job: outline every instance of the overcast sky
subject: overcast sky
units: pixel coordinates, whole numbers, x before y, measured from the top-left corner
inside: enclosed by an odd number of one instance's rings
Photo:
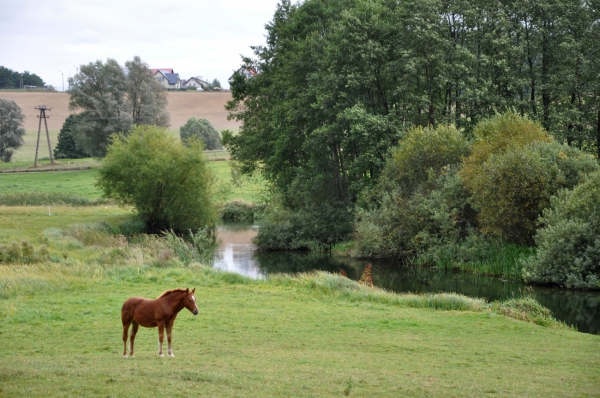
[[[210,80],[217,78],[224,87],[228,87],[227,79],[241,64],[240,54],[253,55],[250,46],[265,44],[265,26],[272,18],[279,0],[244,1],[240,0],[183,0],[165,1],[147,0],[143,1],[121,0],[53,0],[49,1],[29,0],[0,0],[0,65],[19,72],[29,71],[38,75],[48,84],[60,90],[68,87],[67,78],[75,74],[79,65],[109,58],[115,59],[122,65],[137,55],[152,68],[173,68],[182,80],[194,76],[202,76]]]

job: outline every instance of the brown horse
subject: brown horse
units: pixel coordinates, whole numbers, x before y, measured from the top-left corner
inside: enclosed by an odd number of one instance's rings
[[[164,329],[167,328],[168,354],[170,357],[174,357],[171,345],[171,333],[177,314],[185,307],[196,316],[199,312],[194,295],[195,289],[191,290],[187,289],[175,289],[166,291],[159,296],[156,300],[147,299],[139,297],[130,297],[123,305],[121,312],[123,327],[124,358],[127,358],[127,342],[129,326],[133,324],[130,341],[130,356],[134,358],[134,342],[136,334],[140,325],[149,328],[158,326],[159,340],[159,349],[158,356],[164,357],[163,351]]]

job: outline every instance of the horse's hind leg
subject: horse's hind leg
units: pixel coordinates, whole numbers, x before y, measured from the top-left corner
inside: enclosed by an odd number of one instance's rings
[[[127,359],[127,348],[128,330],[130,326],[133,321],[133,313],[129,299],[124,304],[121,310],[121,316],[123,327],[123,345],[124,343],[123,357]]]
[[[124,346],[123,357],[126,358],[127,358],[127,347],[128,331],[130,324],[131,323],[124,323],[123,326],[123,342]]]
[[[139,326],[139,325],[137,322],[133,321],[132,324],[132,330],[130,338],[130,357],[134,358],[134,342]]]

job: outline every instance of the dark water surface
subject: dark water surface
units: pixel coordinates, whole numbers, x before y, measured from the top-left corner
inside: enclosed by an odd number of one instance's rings
[[[469,296],[485,298],[489,301],[500,300],[516,297],[530,296],[552,311],[553,315],[558,319],[576,327],[581,332],[600,334],[600,292],[577,291],[539,286],[528,287],[523,283],[473,275],[428,269],[417,266],[401,266],[384,262],[369,261],[372,265],[372,273],[375,285],[396,292],[426,293],[431,292],[454,292]],[[218,236],[218,247],[215,252],[214,267],[233,272],[257,279],[261,279],[272,273],[294,273],[318,270],[337,272],[344,270],[350,279],[359,279],[367,262],[335,257],[327,254],[318,254],[302,252],[266,252],[257,250],[250,240],[257,234],[258,226],[229,224],[220,226]]]

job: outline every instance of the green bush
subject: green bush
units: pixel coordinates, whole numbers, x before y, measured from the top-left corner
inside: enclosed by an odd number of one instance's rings
[[[25,135],[26,131],[23,125],[25,115],[17,103],[13,100],[0,98],[0,161],[5,162],[10,162],[15,150],[19,148],[24,144],[23,137]]]
[[[431,172],[438,174],[445,166],[459,163],[463,157],[468,155],[469,151],[468,142],[461,132],[451,125],[442,125],[435,128],[431,127],[426,128],[418,127],[410,129],[400,142],[398,148],[394,149],[391,157],[386,163],[380,181],[387,187],[391,182],[394,188],[398,187],[408,195],[412,194],[418,187],[429,179]]]
[[[485,161],[493,154],[501,153],[509,149],[522,147],[535,142],[552,142],[552,138],[539,123],[511,112],[507,112],[481,121],[475,127],[473,131],[473,142],[471,148],[471,153],[464,161],[464,167],[461,176],[467,183],[472,179],[474,174],[477,174]]]
[[[468,196],[457,174],[457,166],[463,157],[469,154],[469,146],[465,137],[455,127],[442,125],[436,128],[414,128],[408,131],[400,142],[399,147],[393,150],[374,191],[365,195],[362,201],[365,205],[357,210],[354,229],[354,237],[356,241],[355,254],[361,257],[414,257],[427,251],[434,246],[451,244],[457,241],[474,222],[474,215],[467,201]]]
[[[545,284],[549,283],[561,285],[569,288],[592,289],[600,289],[600,206],[600,172],[592,175],[584,182],[571,190],[563,190],[553,199],[550,207],[545,210],[540,220],[544,226],[538,230],[535,239],[538,246],[537,254],[523,259],[523,277],[526,282]]]
[[[356,214],[355,233],[356,244],[355,248],[356,254],[361,257],[383,257],[387,258],[400,257],[415,257],[429,252],[438,247],[456,244],[462,236],[466,235],[468,230],[473,227],[475,215],[467,201],[468,197],[456,172],[456,167],[445,167],[438,176],[430,175],[426,189],[407,197],[399,188],[393,191],[383,193],[378,207],[370,209],[358,209]]]
[[[189,146],[191,141],[192,137],[201,140],[204,144],[205,149],[210,150],[218,150],[223,149],[223,145],[221,143],[221,138],[218,132],[210,122],[206,119],[201,118],[197,119],[193,117],[186,122],[186,124],[180,127],[180,137],[182,141],[185,144]]]
[[[251,202],[247,202],[242,200],[237,200],[226,203],[221,212],[221,219],[229,221],[235,221],[254,220],[255,218],[259,218],[259,214],[264,210],[264,205],[259,205]]]
[[[215,236],[210,229],[200,229],[195,232],[188,230],[187,239],[174,233],[173,231],[167,231],[163,232],[162,236],[168,248],[184,265],[188,265],[194,262],[203,263],[207,264],[211,262],[213,253],[212,251],[215,241]]]
[[[22,241],[20,245],[14,241],[9,245],[4,245],[0,244],[0,263],[18,263],[27,264],[48,261],[50,257],[46,246],[41,246],[39,250],[36,251],[33,245],[27,241]]]
[[[113,199],[122,205],[133,206],[138,216],[145,224],[150,232],[158,232],[172,229],[179,232],[214,226],[217,218],[217,213],[213,198],[216,191],[214,174],[208,169],[198,141],[191,142],[189,147],[184,146],[181,141],[162,128],[154,126],[139,126],[134,128],[128,137],[116,136],[109,147],[100,169],[97,184],[106,197]]]
[[[538,226],[538,218],[544,209],[549,205],[551,196],[557,193],[559,189],[573,187],[589,174],[600,168],[592,156],[584,153],[575,148],[553,142],[535,142],[523,147],[512,147],[501,153],[492,154],[480,167],[478,173],[470,177],[468,184],[472,195],[471,200],[473,207],[479,211],[478,218],[481,231],[515,243],[533,245],[533,236]]]
[[[309,249],[315,251],[331,248],[333,244],[348,239],[352,231],[352,214],[343,203],[339,204],[334,203],[315,203],[313,208],[302,208],[293,212],[282,208],[273,206],[269,209],[254,241],[256,245],[265,250],[292,250]]]

